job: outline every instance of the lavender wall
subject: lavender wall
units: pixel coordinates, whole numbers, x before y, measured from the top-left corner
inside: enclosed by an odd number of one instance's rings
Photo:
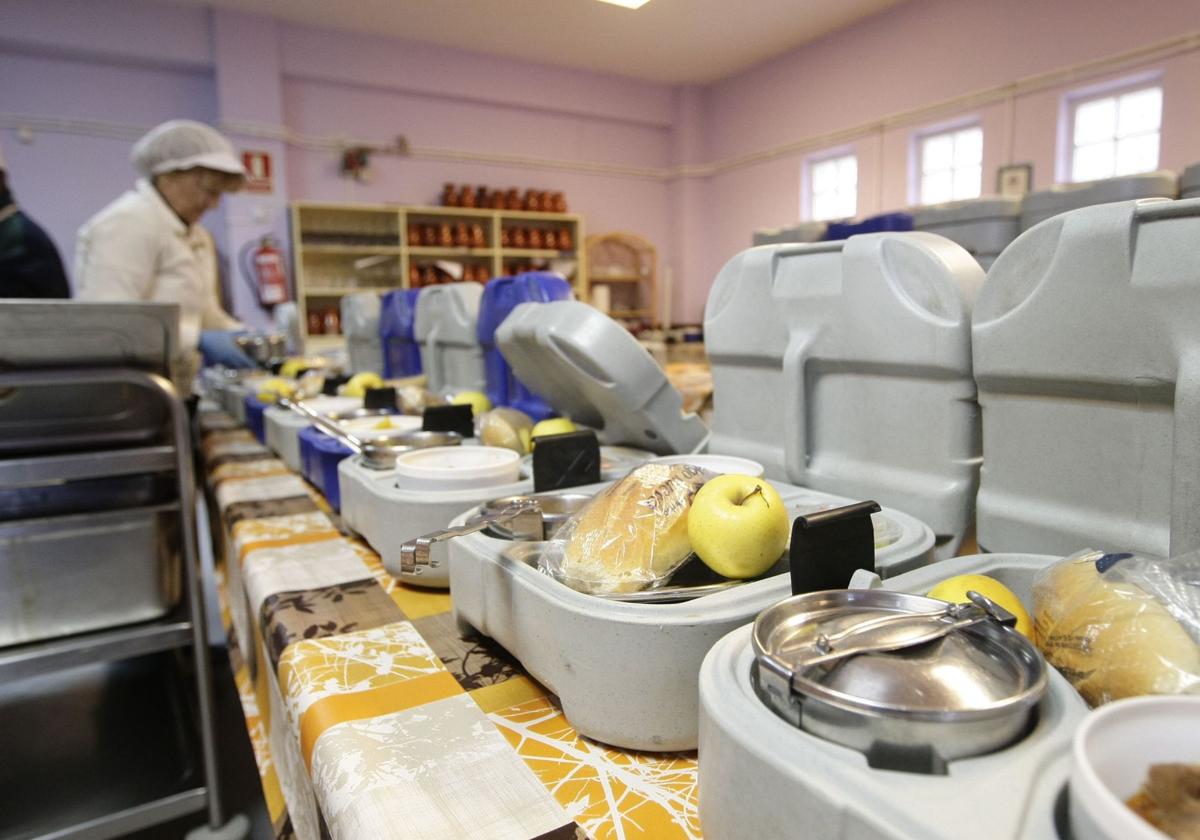
[[[710,160],[717,161],[839,131],[950,98],[1138,48],[1171,37],[1200,30],[1200,6],[1193,0],[1150,0],[1134,8],[1122,0],[913,0],[711,86],[708,94],[707,149]],[[1200,50],[1033,93],[1015,92],[1010,110],[1002,103],[939,113],[926,121],[866,132],[840,141],[859,154],[859,206],[862,216],[909,205],[909,157],[913,132],[930,124],[962,117],[978,119],[984,128],[984,192],[991,191],[997,166],[1011,162],[1033,162],[1036,189],[1057,181],[1057,129],[1062,96],[1078,87],[1141,72],[1161,72],[1166,95],[1160,166],[1177,170],[1200,159]],[[797,153],[708,178],[713,218],[686,290],[685,311],[700,313],[712,278],[728,258],[748,245],[754,228],[784,224],[799,217],[801,173],[806,154]]]
[[[226,11],[134,0],[0,0],[0,135],[20,200],[46,225],[70,262],[77,225],[132,181],[126,150],[139,128],[176,115],[226,123],[238,146],[272,151],[278,171],[275,193],[227,200],[224,213],[205,220],[229,254],[265,233],[285,234],[288,200],[433,202],[445,181],[562,189],[591,232],[630,230],[653,240],[674,280],[669,310],[675,322],[699,321],[712,278],[727,259],[748,245],[752,229],[789,222],[800,216],[801,167],[816,138],[841,131],[836,143],[859,156],[860,213],[868,214],[909,204],[908,167],[913,132],[933,122],[971,117],[985,126],[985,191],[1002,163],[1031,161],[1039,188],[1055,181],[1057,128],[1063,95],[1074,86],[1014,93],[1010,101],[936,113],[926,121],[882,122],[888,115],[1200,30],[1200,7],[1192,0],[1148,0],[1136,16],[1120,0],[914,0],[714,85],[671,87],[618,76],[549,67],[394,39],[312,29]],[[1111,73],[1158,72],[1167,91],[1161,165],[1177,169],[1200,158],[1200,49]],[[418,149],[465,151],[467,160],[377,156],[373,183],[359,184],[338,175],[336,153],[262,137],[253,125],[308,135],[386,142],[400,132]],[[17,141],[18,114],[111,122],[110,128],[76,133],[37,131],[30,145]],[[723,164],[785,144],[807,148],[755,163]],[[232,289],[238,313],[256,321],[253,301],[238,283]],[[488,155],[520,155],[524,164],[481,160]]]

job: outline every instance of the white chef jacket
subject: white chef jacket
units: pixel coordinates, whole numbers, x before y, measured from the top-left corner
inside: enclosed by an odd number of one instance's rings
[[[237,330],[245,327],[221,308],[217,294],[216,250],[211,236],[200,224],[187,225],[181,220],[147,179],[138,179],[134,189],[123,194],[88,221],[79,231],[76,248],[75,281],[77,300],[166,302],[180,305],[180,349],[185,353],[196,351],[201,330]]]

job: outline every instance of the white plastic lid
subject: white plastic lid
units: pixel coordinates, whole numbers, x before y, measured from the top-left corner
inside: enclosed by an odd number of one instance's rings
[[[690,464],[718,474],[735,474],[746,475],[757,478],[764,475],[765,470],[762,464],[754,460],[733,456],[710,454],[693,454],[691,455],[676,455],[660,457],[653,459],[653,463],[671,464]]]
[[[396,466],[397,486],[406,489],[463,489],[467,487],[486,487],[518,482],[520,475],[520,455],[512,450],[498,447],[481,446],[459,447],[434,447],[415,450],[397,456]]]

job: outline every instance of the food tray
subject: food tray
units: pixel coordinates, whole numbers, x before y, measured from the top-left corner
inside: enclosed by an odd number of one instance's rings
[[[30,519],[0,524],[0,647],[153,619],[164,615],[179,601],[181,585],[179,514],[177,503],[116,511]]]
[[[780,718],[757,697],[750,677],[754,662],[749,625],[722,638],[708,654],[700,671],[700,813],[706,839],[803,836],[815,840],[954,840],[974,836],[1060,840],[1059,823],[1065,816],[1063,793],[1070,766],[1070,743],[1075,728],[1087,712],[1086,704],[1057,671],[1050,669],[1048,691],[1039,708],[1037,723],[1024,740],[994,753],[950,763],[947,776],[870,769],[865,755],[808,734]],[[946,561],[884,582],[885,587],[922,593],[944,577],[971,572],[993,575],[1027,597],[1021,586],[1053,558],[1035,555],[983,555]]]
[[[671,604],[623,603],[577,592],[504,552],[517,544],[478,533],[445,542],[455,615],[461,627],[470,626],[501,643],[537,679],[559,696],[566,718],[585,736],[619,747],[655,751],[692,750],[698,745],[696,680],[705,652],[729,631],[752,620],[763,609],[792,594],[786,567],[776,569],[774,575],[691,601]],[[885,508],[882,515],[900,527],[896,542],[876,552],[877,564],[890,575],[929,563],[934,540],[932,530],[908,515]],[[793,486],[775,484],[792,515],[850,503],[847,499]],[[453,524],[464,523],[470,513],[458,517]]]

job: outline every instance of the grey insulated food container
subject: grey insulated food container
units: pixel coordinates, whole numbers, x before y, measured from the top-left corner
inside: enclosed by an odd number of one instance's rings
[[[1024,231],[1047,219],[1060,214],[1088,206],[1148,198],[1160,198],[1175,199],[1179,193],[1179,182],[1174,172],[1166,171],[1153,172],[1094,181],[1069,184],[1059,184],[1047,189],[1031,193],[1025,197],[1022,205],[1020,228]]]
[[[978,261],[984,270],[989,269],[994,260],[1020,232],[1021,198],[996,196],[916,208],[913,213],[914,229],[940,235],[960,245]]]
[[[1200,198],[1200,163],[1187,167],[1180,176],[1180,199]]]

